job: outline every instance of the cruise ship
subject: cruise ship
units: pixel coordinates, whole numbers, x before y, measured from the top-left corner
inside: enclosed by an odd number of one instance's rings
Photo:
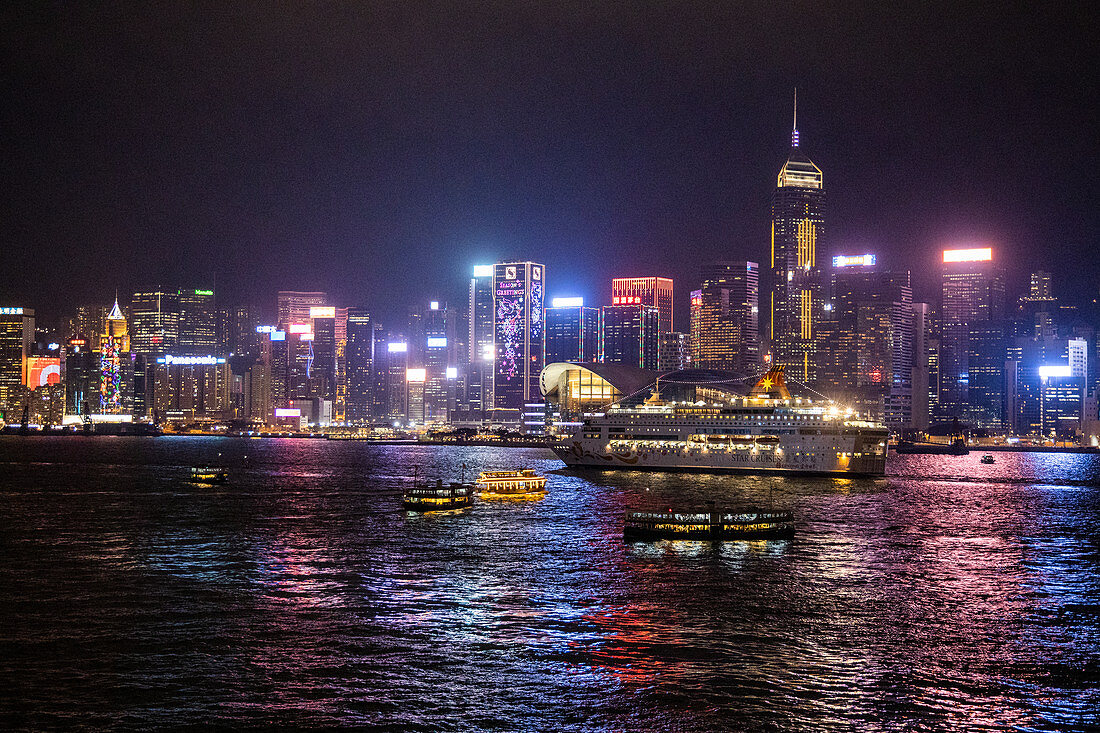
[[[843,476],[884,476],[888,433],[884,425],[863,420],[835,404],[791,397],[786,385],[782,365],[768,371],[745,396],[711,388],[698,390],[710,399],[691,401],[662,400],[659,378],[646,399],[632,405],[628,399],[608,407],[603,415],[586,418],[573,436],[555,445],[553,450],[569,467],[638,470],[780,473]]]

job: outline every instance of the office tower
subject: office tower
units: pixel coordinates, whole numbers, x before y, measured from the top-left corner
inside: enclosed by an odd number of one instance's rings
[[[0,410],[6,418],[12,418],[22,410],[24,386],[26,380],[25,363],[34,341],[35,323],[35,313],[33,309],[9,306],[0,307]]]
[[[502,263],[494,265],[494,359],[493,410],[512,410],[517,420],[526,403],[541,399],[539,376],[543,367],[542,363],[545,267],[537,263],[527,261]]]
[[[231,375],[229,365],[224,357],[208,356],[175,355],[169,354],[158,358],[152,368],[154,383],[154,412],[158,419],[172,422],[219,421],[228,419],[231,408],[230,391]]]
[[[346,362],[347,328],[349,309],[348,307],[335,308],[335,398],[333,406],[333,421],[342,424],[347,421],[347,381]]]
[[[660,335],[658,363],[658,369],[663,372],[685,369],[689,369],[693,367],[691,339],[689,334],[680,332],[665,332]]]
[[[544,364],[559,362],[596,362],[599,358],[600,324],[600,308],[584,307],[582,298],[553,298],[552,307],[546,308],[545,320]]]
[[[130,341],[127,322],[116,297],[113,307],[104,320],[104,330],[101,336],[102,339],[112,341],[115,349],[122,352],[130,352]]]
[[[657,307],[635,304],[603,306],[601,318],[600,361],[606,363],[615,363],[653,370],[658,369],[660,335],[659,326],[659,312]]]
[[[615,278],[612,282],[612,305],[622,305],[639,304],[657,307],[659,314],[659,328],[662,333],[674,330],[674,294],[673,279],[664,277],[639,277],[635,278]]]
[[[390,340],[386,346],[386,362],[385,387],[384,392],[388,402],[385,414],[386,420],[404,423],[409,420],[408,389],[409,374],[408,343],[401,335],[393,334],[394,340]]]
[[[1086,402],[1087,342],[1081,339],[1018,337],[1006,348],[1005,379],[1006,423],[1015,434],[1050,437],[1070,437],[1091,417],[1083,413]]]
[[[989,351],[998,348],[997,330],[1003,328],[1005,287],[1002,269],[994,263],[992,248],[977,248],[962,250],[944,250],[943,258],[940,355],[939,353],[940,391],[937,407],[937,417],[943,420],[959,419],[979,427],[996,427],[1000,425],[1002,412],[1000,385],[1003,379],[1003,351],[1001,356],[1002,370],[997,369],[997,354]],[[974,374],[970,368],[971,350],[969,341],[972,330],[976,330],[978,362]]]
[[[416,311],[409,322],[409,366],[423,371],[423,379],[410,381],[410,418],[425,423],[446,423],[453,408],[456,367],[458,362],[456,337],[458,329],[457,312],[439,301],[430,301],[426,310]],[[418,412],[415,408],[421,403],[418,393],[423,390],[422,407]],[[420,371],[413,371],[413,378],[421,376]]]
[[[85,305],[77,308],[75,316],[70,321],[70,338],[83,339],[89,348],[98,349],[100,335],[105,331],[108,309],[101,305]]]
[[[723,370],[748,375],[759,370],[759,341],[758,320],[759,264],[749,261],[712,263],[703,268],[701,288],[691,293],[690,324],[692,363],[695,368]]]
[[[772,363],[786,365],[788,375],[804,382],[816,381],[814,350],[816,322],[822,317],[823,298],[817,253],[825,243],[825,195],[822,172],[800,149],[796,113],[790,152],[777,177],[777,186],[771,199],[771,247],[769,321],[768,335],[771,341]]]
[[[1051,273],[1043,271],[1031,272],[1028,294],[1019,298],[1017,302],[1017,321],[1016,336],[1033,336],[1041,339],[1054,337],[1056,324],[1054,319],[1059,310],[1058,301],[1053,295]]]
[[[193,289],[180,289],[178,293],[179,321],[177,343],[172,352],[180,355],[202,356],[216,354],[217,347],[216,313],[213,290]]]
[[[347,384],[347,421],[360,424],[370,422],[373,416],[373,407],[375,344],[375,325],[369,312],[363,308],[349,308],[347,316],[345,357]]]
[[[131,299],[129,332],[132,351],[149,356],[161,355],[172,351],[176,346],[179,334],[179,297],[177,291],[155,290],[135,293]]]
[[[909,272],[885,272],[876,269],[874,255],[836,256],[830,276],[834,296],[823,311],[827,317],[819,321],[816,350],[818,361],[818,389],[883,421],[895,431],[912,425],[913,309]]]
[[[277,324],[282,331],[291,323],[305,323],[309,318],[310,308],[329,305],[327,294],[323,292],[279,291],[277,295]]]
[[[312,326],[312,340],[302,336],[307,342],[308,353],[307,366],[307,379],[309,383],[308,398],[334,402],[336,397],[336,308],[329,306],[315,306],[310,308],[310,322]]]
[[[928,303],[912,303],[912,351],[913,363],[912,370],[911,427],[918,430],[927,430],[930,424],[929,399],[930,380],[929,359],[929,350],[931,338],[930,325],[930,309]]]
[[[98,411],[100,395],[99,353],[88,345],[86,340],[81,338],[73,338],[66,347],[64,361],[65,405],[65,414],[76,415],[94,414]]]
[[[373,367],[372,422],[386,422],[389,408],[388,381],[389,359],[388,345],[390,340],[390,333],[377,322],[374,323],[374,360]]]
[[[215,350],[210,353],[221,354],[246,355],[258,358],[262,352],[266,333],[258,332],[257,328],[262,325],[258,308],[250,306],[237,306],[218,309],[218,324]]]
[[[494,352],[494,265],[478,265],[473,267],[470,283],[467,315],[468,325],[466,372],[467,376],[466,407],[468,418],[472,420],[485,417],[493,404]]]

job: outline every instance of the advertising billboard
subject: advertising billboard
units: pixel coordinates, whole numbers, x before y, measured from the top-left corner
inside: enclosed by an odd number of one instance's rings
[[[31,356],[26,358],[26,377],[25,386],[31,389],[52,384],[60,384],[60,357],[49,357]]]

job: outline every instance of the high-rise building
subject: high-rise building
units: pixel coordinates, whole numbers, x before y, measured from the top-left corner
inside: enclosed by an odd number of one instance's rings
[[[277,295],[277,324],[283,331],[290,323],[305,323],[309,318],[310,308],[329,305],[327,293],[312,291],[279,291]]]
[[[691,293],[690,317],[692,361],[694,368],[725,370],[747,375],[755,373],[759,367],[758,295],[759,291],[759,265],[754,261],[714,263],[703,268],[701,288]]]
[[[475,265],[472,270],[472,277],[469,284],[469,295],[467,315],[468,323],[466,374],[466,387],[465,412],[470,419],[475,421],[485,417],[493,404],[494,352],[494,265]]]
[[[601,318],[600,361],[654,370],[658,369],[660,336],[659,325],[659,312],[656,307],[638,304],[603,306]]]
[[[637,277],[633,278],[615,278],[612,282],[612,305],[624,305],[639,304],[657,307],[659,314],[659,328],[662,333],[674,330],[674,287],[672,278],[662,277]]]
[[[363,308],[349,308],[347,318],[347,339],[345,351],[345,358],[347,381],[347,420],[354,423],[367,423],[374,417],[373,408],[375,345],[375,325],[369,312]]]
[[[1000,386],[1003,380],[1003,350],[999,359],[995,349],[1003,348],[1003,342],[997,338],[997,329],[1003,329],[1005,289],[1003,271],[994,261],[991,247],[959,250],[945,250],[943,254],[941,332],[939,360],[940,392],[936,407],[937,417],[942,420],[959,419],[981,427],[999,427],[1003,411]],[[972,375],[970,365],[971,355],[979,353],[970,348],[971,331],[979,330],[977,346],[982,350],[978,357],[977,370]],[[997,371],[998,361],[1002,364],[1002,372]]]
[[[423,367],[423,411],[420,419],[426,423],[447,423],[453,409],[457,356],[457,313],[439,301],[430,301],[427,310],[422,313],[421,326],[417,337],[419,358],[414,366]]]
[[[883,421],[895,431],[912,426],[913,307],[909,272],[882,272],[874,266],[874,255],[836,256],[831,274],[833,297],[823,311],[828,317],[819,321],[816,349],[818,364],[818,388],[833,398],[851,404]]]
[[[825,192],[822,172],[800,149],[796,114],[790,152],[777,177],[777,186],[771,199],[771,241],[769,323],[768,334],[771,341],[772,363],[787,365],[787,374],[805,382],[815,382],[815,328],[823,313],[823,300],[821,276],[817,253],[825,243]]]
[[[163,355],[175,349],[179,336],[179,291],[155,290],[134,293],[131,299],[129,332],[132,351],[148,356]]]
[[[689,333],[677,332],[667,332],[660,335],[658,363],[658,369],[664,372],[693,368],[691,340]]]
[[[545,267],[537,263],[526,261],[501,263],[494,265],[494,410],[509,410],[518,421],[526,403],[540,400],[539,379],[542,367]]]
[[[7,418],[22,410],[21,399],[26,380],[25,365],[34,341],[35,323],[35,314],[33,309],[10,306],[0,307],[0,411]]]
[[[584,307],[582,298],[553,298],[552,307],[546,308],[545,319],[544,364],[559,362],[594,362],[599,360],[600,326],[600,308]]]
[[[1055,317],[1059,310],[1057,298],[1053,296],[1051,272],[1038,271],[1031,273],[1028,294],[1018,299],[1016,320],[1018,324],[1015,336],[1033,336],[1041,339],[1050,338],[1055,335]]]
[[[218,348],[214,291],[199,289],[180,289],[178,294],[179,319],[177,344],[173,352],[180,355],[202,356],[216,353]]]
[[[913,365],[912,370],[911,427],[917,430],[927,430],[930,423],[929,393],[930,389],[930,371],[929,354],[931,337],[930,324],[931,315],[928,303],[912,303],[912,349]]]
[[[1083,414],[1086,403],[1087,343],[1080,339],[1016,337],[1006,349],[1005,382],[1006,423],[1017,435],[1053,436],[1066,437],[1078,430],[1091,416]]]

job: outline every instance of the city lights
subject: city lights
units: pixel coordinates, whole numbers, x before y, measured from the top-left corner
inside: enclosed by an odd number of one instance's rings
[[[309,310],[309,317],[312,319],[318,319],[335,318],[335,307],[315,306],[311,306]]]
[[[426,381],[426,369],[422,368],[406,368],[406,381],[410,383],[422,383]]]
[[[448,342],[446,337],[427,337],[427,348],[441,348],[446,347]]]
[[[1072,376],[1072,371],[1070,365],[1043,365],[1038,368],[1039,377],[1043,379],[1054,377],[1068,377]]]
[[[475,265],[473,268],[473,277],[492,277],[494,273],[493,265]]]
[[[387,349],[389,353],[406,353],[408,348],[407,343],[403,342],[391,342],[387,344]]]
[[[556,308],[571,307],[579,307],[584,305],[584,301],[583,297],[556,297],[551,300],[552,307]]]

